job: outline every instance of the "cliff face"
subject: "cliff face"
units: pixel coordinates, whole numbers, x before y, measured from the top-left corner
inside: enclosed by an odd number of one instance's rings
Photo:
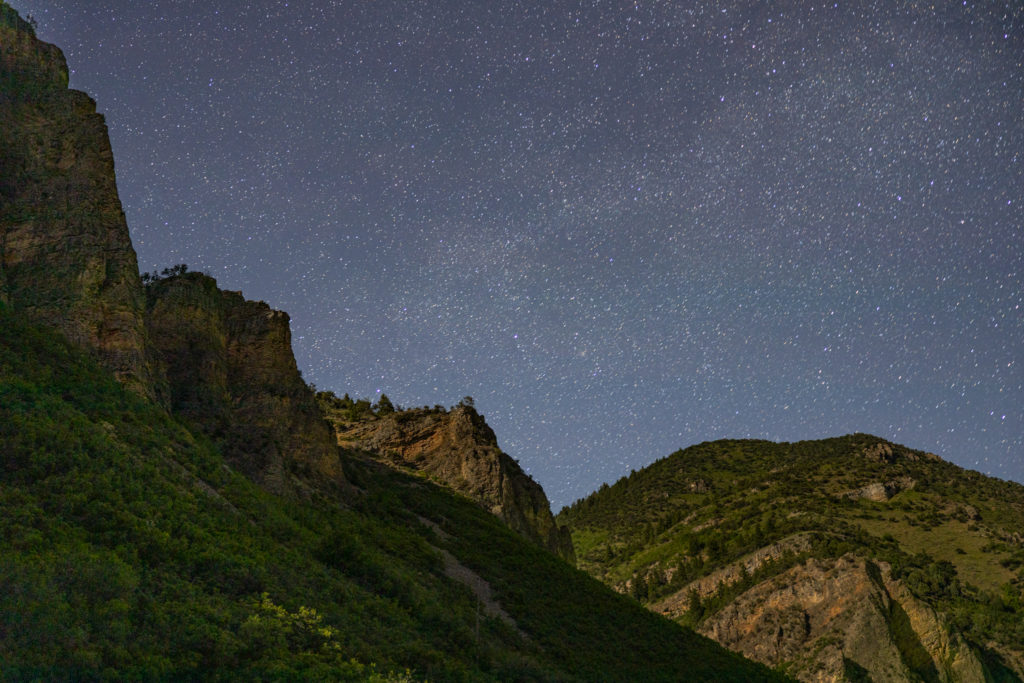
[[[312,394],[299,375],[291,348],[287,315],[233,293],[219,291],[212,279],[195,273],[160,281],[144,289],[116,187],[113,157],[104,120],[87,94],[68,89],[68,70],[60,49],[37,40],[31,27],[8,6],[0,2],[0,300],[45,325],[59,329],[73,342],[93,352],[124,384],[187,417],[218,441],[234,465],[275,491],[295,490],[300,479],[293,475],[309,474],[344,481],[333,435],[320,416]]]
[[[67,89],[68,70],[60,49],[37,40],[30,26],[4,5],[0,17],[0,299],[41,323],[60,329],[69,339],[96,353],[102,363],[129,386],[153,398],[161,395],[160,377],[147,355],[143,318],[144,300],[136,259],[115,184],[113,158],[103,117],[96,113],[95,102],[83,93]]]
[[[472,407],[458,406],[447,412],[416,409],[380,416],[373,420],[349,423],[335,415],[327,417],[334,423],[339,445],[371,451],[390,463],[419,470],[437,478],[454,490],[471,498],[502,520],[515,531],[574,564],[575,559],[568,531],[557,526],[550,511],[550,504],[541,486],[522,470],[518,463],[499,448],[493,431]]]
[[[266,303],[245,300],[240,293],[218,290],[215,279],[199,273],[189,273],[153,282],[147,288],[147,325],[155,348],[167,369],[172,411],[182,415],[220,443],[229,460],[248,475],[276,492],[294,491],[302,486],[295,475],[323,477],[338,484],[344,480],[337,446],[328,424],[323,420],[310,390],[302,379],[292,352],[288,314],[271,309]]]
[[[787,672],[804,681],[860,680],[866,674],[873,680],[986,681],[983,666],[966,642],[936,612],[912,595],[902,583],[893,579],[887,564],[876,564],[851,554],[832,560],[810,560],[748,590],[700,626],[699,631],[744,656],[773,666],[789,661]]]
[[[791,443],[726,440],[696,445],[671,455],[564,509],[557,519],[575,534],[580,567],[622,592],[627,592],[655,611],[690,626],[735,651],[806,681],[949,681],[1024,680],[1024,654],[1021,650],[1024,544],[1018,530],[1024,526],[1024,487],[961,469],[932,455],[862,433],[829,439]]]

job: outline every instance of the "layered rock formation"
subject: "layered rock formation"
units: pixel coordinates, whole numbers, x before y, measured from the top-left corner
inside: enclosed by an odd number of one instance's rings
[[[875,680],[986,681],[983,665],[967,643],[936,612],[912,595],[902,583],[893,579],[888,566],[848,555],[834,560],[812,559],[748,590],[700,626],[699,631],[735,651],[771,666],[790,661],[789,673],[804,681]]]
[[[136,259],[115,184],[113,158],[103,117],[96,112],[95,102],[83,93],[68,89],[68,70],[61,50],[38,40],[29,25],[4,4],[0,18],[0,299],[41,323],[60,329],[69,339],[95,352],[102,363],[131,387],[155,399],[161,395],[161,381],[147,354],[143,320],[144,300]]]
[[[810,550],[812,534],[800,533],[751,552],[736,562],[729,564],[687,584],[684,588],[662,599],[650,606],[652,610],[673,618],[680,616],[688,610],[691,592],[702,598],[712,596],[722,588],[738,584],[762,568],[766,564],[782,561],[787,555],[796,555]],[[631,584],[616,588],[620,591],[631,588]],[[666,580],[672,579],[670,574]]]
[[[276,492],[292,491],[311,474],[336,482],[344,480],[334,436],[318,410],[312,392],[302,379],[292,352],[288,314],[271,309],[266,303],[245,300],[239,292],[220,291],[214,279],[200,273],[188,273],[152,282],[147,288],[147,322],[154,347],[165,365],[169,383],[171,407],[220,443],[227,458],[239,469]]]
[[[335,426],[339,445],[373,452],[391,464],[414,469],[435,477],[451,488],[471,498],[504,521],[510,528],[574,564],[574,555],[568,530],[557,526],[550,511],[550,504],[541,486],[522,470],[518,463],[499,448],[493,431],[472,407],[461,405],[449,411],[417,409],[394,413],[363,421],[349,422],[337,414],[327,414]]]
[[[639,599],[652,610],[682,622],[735,651],[806,681],[947,681],[1024,680],[1024,658],[1020,652],[1021,559],[1024,550],[1018,536],[1024,522],[1024,487],[963,470],[932,455],[862,433],[824,440],[788,443],[747,440],[709,442],[681,450],[561,511],[558,521],[576,532],[581,567],[604,582]]]

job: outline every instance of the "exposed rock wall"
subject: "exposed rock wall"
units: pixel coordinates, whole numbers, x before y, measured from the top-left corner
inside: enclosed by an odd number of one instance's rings
[[[877,564],[848,554],[836,560],[812,559],[749,589],[707,621],[697,630],[749,658],[774,666],[788,661],[788,672],[803,681],[867,680],[886,681],[922,680],[968,682],[986,680],[984,668],[973,650],[936,612],[915,597],[900,582],[893,579],[886,564]]]
[[[781,561],[787,554],[795,555],[809,550],[811,546],[811,535],[807,533],[799,533],[758,549],[746,555],[738,561],[727,565],[689,583],[683,588],[651,605],[652,610],[670,617],[677,617],[687,611],[690,593],[695,592],[701,599],[715,594],[720,588],[731,586],[752,575],[768,563]]]
[[[433,475],[456,491],[468,496],[497,516],[515,531],[573,563],[575,559],[568,530],[557,526],[550,510],[550,504],[541,486],[525,473],[516,461],[500,450],[493,431],[473,408],[459,405],[448,412],[415,409],[381,416],[373,420],[351,423],[333,418],[340,446],[374,451],[387,461]]]
[[[245,300],[241,293],[218,290],[215,279],[200,273],[189,273],[156,281],[147,287],[147,322],[153,344],[167,368],[172,410],[182,415],[220,443],[229,462],[275,492],[289,492],[301,488],[300,479],[313,474],[341,484],[344,479],[334,435],[317,408],[313,394],[300,375],[292,350],[288,314],[271,309],[266,303]]]
[[[854,500],[862,498],[876,502],[887,502],[896,495],[904,491],[913,489],[916,485],[916,481],[909,477],[904,476],[891,481],[883,482],[876,482],[848,491],[838,494],[842,497]]]
[[[30,27],[7,6],[2,6],[0,20],[0,299],[41,323],[60,329],[69,339],[95,352],[102,363],[129,386],[156,399],[161,393],[160,374],[148,358],[143,319],[144,299],[136,260],[115,183],[113,158],[103,117],[96,112],[95,102],[83,93],[68,89],[68,70],[61,50],[38,40]]]
[[[294,362],[287,315],[234,293],[220,291],[212,278],[194,274],[162,280],[145,289],[139,275],[137,261],[116,187],[113,157],[104,120],[87,94],[68,89],[68,70],[61,50],[37,40],[30,25],[5,4],[0,4],[0,300],[43,324],[59,329],[73,342],[92,351],[122,382],[182,414],[219,442],[232,464],[275,491],[294,490],[305,473],[343,481],[337,446]]]

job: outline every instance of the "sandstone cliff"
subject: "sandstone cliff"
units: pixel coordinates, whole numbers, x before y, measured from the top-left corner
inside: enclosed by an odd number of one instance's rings
[[[0,299],[41,323],[60,329],[69,339],[96,353],[101,362],[129,386],[155,399],[162,393],[159,375],[147,355],[143,317],[144,299],[135,255],[116,188],[113,158],[103,117],[96,112],[95,102],[83,93],[68,89],[68,70],[61,50],[38,40],[29,25],[4,4],[0,18]]]
[[[327,414],[334,425],[339,445],[373,452],[388,463],[428,473],[453,489],[471,498],[504,521],[513,530],[571,562],[575,561],[570,537],[567,530],[556,525],[550,510],[550,504],[541,486],[525,473],[515,460],[500,450],[494,432],[471,406],[460,405],[449,411],[415,409],[379,416],[374,419],[349,422],[335,412]]]
[[[848,554],[835,560],[811,559],[748,590],[700,626],[699,632],[750,658],[770,665],[791,662],[788,672],[803,681],[867,680],[918,680],[970,682],[986,680],[984,668],[974,651],[936,612],[912,595],[902,583],[893,579],[888,566]]]
[[[1023,545],[1017,532],[1024,523],[1024,487],[956,467],[936,456],[862,433],[822,440],[788,443],[747,440],[711,441],[681,450],[563,510],[557,519],[576,535],[580,566],[608,584],[637,598],[652,610],[686,624],[731,649],[805,681],[948,681],[1023,680],[1024,660],[1020,653]]]
[[[344,480],[338,450],[329,425],[323,420],[312,393],[300,376],[292,351],[288,314],[271,309],[266,303],[245,300],[240,293],[219,290],[214,279],[200,273],[189,273],[151,282],[147,288],[147,323],[154,346],[166,367],[172,410],[182,415],[220,443],[229,462],[275,492],[295,491],[311,475],[339,483]]]
[[[160,281],[144,289],[117,191],[113,158],[105,123],[88,95],[68,89],[68,70],[61,50],[37,39],[31,26],[8,6],[0,2],[0,301],[63,333],[75,343],[94,352],[101,362],[128,386],[186,417],[219,442],[233,465],[275,491],[293,490],[300,484],[296,475],[311,474],[339,482],[344,480],[332,432],[320,416],[312,394],[299,375],[291,348],[287,315],[233,293],[219,291],[212,279],[195,273]]]

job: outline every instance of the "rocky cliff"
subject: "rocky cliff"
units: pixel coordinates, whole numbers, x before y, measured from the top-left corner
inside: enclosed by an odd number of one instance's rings
[[[456,491],[469,497],[501,519],[512,529],[572,563],[574,558],[570,536],[566,530],[557,526],[550,511],[550,504],[541,486],[522,470],[518,463],[499,449],[495,435],[482,416],[469,406],[459,405],[449,411],[419,409],[407,410],[352,422],[328,410],[328,416],[334,425],[339,445],[346,448],[370,451],[390,464],[417,470],[432,476]]]
[[[933,455],[862,433],[829,439],[791,443],[728,440],[699,444],[671,455],[562,510],[557,521],[572,529],[580,567],[622,592],[627,592],[653,610],[686,624],[735,651],[779,669],[803,681],[939,681],[1024,680],[1024,538],[1017,532],[1024,524],[1024,487],[961,469]]]
[[[299,375],[291,348],[288,316],[261,303],[247,301],[238,293],[219,291],[214,280],[196,273],[160,280],[144,289],[117,191],[113,158],[105,123],[88,95],[68,89],[68,70],[60,49],[37,40],[32,27],[5,4],[0,2],[0,302],[64,333],[70,340],[94,353],[123,383],[187,418],[220,443],[232,464],[275,491],[295,491],[304,474],[344,481],[333,434],[320,416],[312,394]]]
[[[749,589],[699,626],[699,631],[744,656],[774,666],[787,661],[787,672],[802,681],[864,680],[865,675],[876,681],[909,680],[980,682],[987,680],[981,661],[960,635],[928,605],[913,596],[903,583],[892,578],[889,566],[849,554],[836,559],[813,558]],[[659,611],[678,617],[665,607],[674,602],[669,599]]]
[[[302,379],[294,359],[288,315],[263,303],[245,300],[239,292],[221,291],[213,278],[199,273],[187,273],[150,282],[147,288],[147,323],[154,348],[166,367],[172,411],[183,416],[221,444],[227,459],[249,476],[277,492],[294,491],[312,476],[339,483],[344,479],[334,436],[318,410],[312,392]]]
[[[37,40],[31,27],[8,6],[0,4],[0,299],[42,323],[60,329],[68,338],[90,350],[126,384],[153,398],[161,396],[162,382],[147,353],[143,319],[144,299],[135,255],[116,188],[113,158],[103,117],[96,112],[95,102],[83,93],[68,89],[68,70],[60,49]]]

